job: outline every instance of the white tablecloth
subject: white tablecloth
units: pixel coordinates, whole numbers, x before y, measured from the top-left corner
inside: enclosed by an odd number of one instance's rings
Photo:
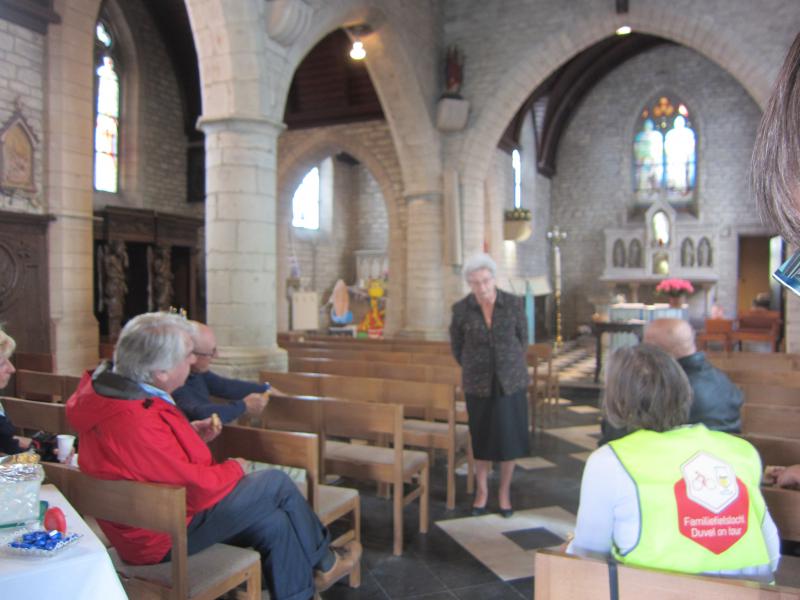
[[[107,600],[126,599],[127,597],[104,546],[55,486],[43,485],[40,498],[49,502],[49,507],[60,507],[66,516],[68,531],[82,534],[80,541],[51,557],[21,557],[0,548],[0,597],[10,598],[102,599]]]

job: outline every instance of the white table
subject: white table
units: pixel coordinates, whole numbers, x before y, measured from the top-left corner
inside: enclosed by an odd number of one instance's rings
[[[105,548],[97,537],[54,485],[43,485],[39,499],[48,501],[50,507],[60,507],[66,517],[68,532],[83,534],[79,541],[52,557],[22,557],[0,549],[0,589],[4,598],[50,598],[79,599],[102,598],[106,600],[127,599],[126,595]]]

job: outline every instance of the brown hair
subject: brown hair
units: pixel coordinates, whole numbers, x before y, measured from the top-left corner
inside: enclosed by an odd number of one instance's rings
[[[796,246],[800,244],[800,148],[800,33],[795,39],[786,57],[777,79],[775,88],[768,102],[757,132],[752,158],[751,184],[758,208],[764,220],[776,227],[785,239]]]
[[[606,385],[603,403],[607,419],[616,428],[626,428],[630,431],[645,429],[662,432],[687,423],[693,396],[686,374],[674,358],[656,346],[642,344],[637,346],[619,348],[611,357],[606,374]]]

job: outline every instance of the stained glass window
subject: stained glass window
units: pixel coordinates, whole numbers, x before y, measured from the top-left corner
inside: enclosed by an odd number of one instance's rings
[[[521,160],[519,151],[515,149],[512,152],[512,165],[514,177],[514,208],[521,208]]]
[[[95,106],[96,114],[94,145],[94,186],[96,190],[116,193],[118,189],[119,171],[119,132],[120,110],[120,81],[114,54],[114,40],[109,27],[101,21],[96,24],[96,77],[95,84],[96,102]]]
[[[292,225],[295,227],[315,230],[319,230],[320,186],[319,168],[314,166],[305,176],[295,192],[292,201],[292,206],[293,214]]]
[[[697,136],[692,124],[691,115],[686,104],[671,96],[660,96],[657,100],[642,109],[637,125],[633,143],[634,175],[634,190],[645,195],[662,191],[679,199],[689,197],[695,188],[696,172],[696,152]]]

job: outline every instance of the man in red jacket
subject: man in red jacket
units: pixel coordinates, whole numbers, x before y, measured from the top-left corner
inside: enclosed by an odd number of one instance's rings
[[[336,555],[329,547],[330,536],[290,479],[283,472],[272,469],[244,475],[246,460],[238,458],[215,463],[206,444],[217,436],[222,429],[209,418],[190,423],[175,405],[170,394],[184,383],[194,359],[190,324],[178,315],[151,313],[137,316],[124,327],[116,347],[113,366],[104,363],[93,372],[85,374],[77,390],[67,403],[67,418],[80,436],[80,470],[102,479],[121,479],[178,485],[186,487],[188,548],[190,555],[218,542],[256,549],[262,555],[263,581],[275,600],[309,600],[316,590],[325,589],[352,570],[360,558],[361,546],[355,542]],[[131,564],[152,564],[170,560],[170,540],[168,535],[108,522],[99,523],[123,559]]]

